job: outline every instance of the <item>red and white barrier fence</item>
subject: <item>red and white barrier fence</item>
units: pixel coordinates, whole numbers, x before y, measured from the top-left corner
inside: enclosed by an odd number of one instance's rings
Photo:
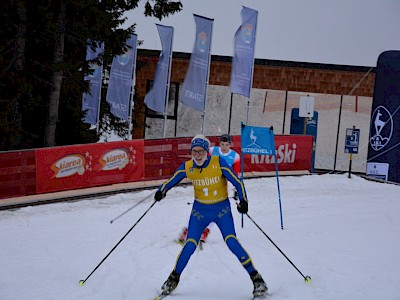
[[[145,181],[166,178],[170,176],[179,165],[190,158],[190,146],[191,138],[170,138],[172,139],[122,141],[47,148],[33,150],[6,152],[0,154],[0,199],[5,198],[84,188],[136,181]],[[311,170],[313,143],[313,136],[293,135],[275,135],[278,167],[280,171]],[[275,171],[275,164],[272,156],[250,155],[245,155],[244,159],[245,167],[245,172],[262,172]],[[240,136],[233,136],[233,149],[240,154]],[[218,143],[218,137],[209,137],[213,145]]]

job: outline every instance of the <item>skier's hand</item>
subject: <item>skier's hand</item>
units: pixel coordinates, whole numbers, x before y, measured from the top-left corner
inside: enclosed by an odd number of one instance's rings
[[[248,205],[247,201],[243,201],[245,200],[241,201],[240,202],[237,206],[237,208],[238,212],[242,214],[246,214],[248,211]]]
[[[156,201],[160,201],[166,196],[166,192],[163,192],[159,190],[155,193],[154,198]]]

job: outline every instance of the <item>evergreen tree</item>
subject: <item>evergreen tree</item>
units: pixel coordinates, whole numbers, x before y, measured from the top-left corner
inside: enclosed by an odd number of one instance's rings
[[[46,1],[11,0],[0,2],[0,17],[2,21],[0,32],[0,115],[0,151],[61,145],[97,142],[99,135],[95,130],[90,130],[90,125],[82,122],[83,114],[81,110],[83,92],[88,91],[88,82],[84,82],[84,76],[90,72],[89,65],[86,59],[86,49],[88,41],[95,42],[102,42],[106,45],[104,55],[98,58],[98,63],[102,63],[106,71],[115,55],[122,54],[126,49],[126,40],[134,31],[134,25],[122,30],[121,26],[127,20],[122,16],[126,12],[136,8],[141,0],[68,0]],[[181,1],[157,0],[146,0],[144,14],[161,19],[182,9]],[[127,132],[127,124],[117,119],[111,114],[106,103],[102,101],[101,110],[102,130],[114,129],[122,134]]]

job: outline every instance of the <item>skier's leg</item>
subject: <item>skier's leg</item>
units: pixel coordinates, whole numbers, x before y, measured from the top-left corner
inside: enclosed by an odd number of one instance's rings
[[[255,271],[252,261],[249,255],[237,239],[234,225],[233,218],[231,211],[230,203],[227,201],[228,205],[223,208],[216,218],[215,222],[219,228],[224,239],[228,247],[231,251],[239,260],[248,273],[250,274]]]
[[[230,203],[229,207],[225,207],[218,215],[215,222],[220,229],[222,235],[229,249],[234,253],[250,276],[253,283],[253,297],[260,297],[266,294],[268,290],[267,286],[262,277],[254,267],[253,263],[249,255],[239,242],[236,236],[233,219],[230,208]]]
[[[201,234],[209,223],[209,218],[207,217],[194,205],[192,211],[189,221],[187,236],[187,238],[181,251],[178,256],[176,264],[174,270],[176,273],[181,274],[186,266],[191,256],[196,249],[200,239]]]

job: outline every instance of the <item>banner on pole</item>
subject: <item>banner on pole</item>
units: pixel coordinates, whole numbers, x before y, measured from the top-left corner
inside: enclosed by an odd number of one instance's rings
[[[133,34],[126,42],[130,48],[124,53],[113,58],[107,92],[106,100],[109,104],[111,108],[111,113],[117,117],[127,121],[129,120],[129,116],[131,93],[133,93],[133,76],[135,68],[136,60],[137,35]]]
[[[92,70],[91,74],[89,74],[84,77],[85,81],[89,81],[89,93],[83,93],[82,102],[82,111],[87,111],[83,121],[84,122],[95,126],[98,122],[98,115],[100,103],[101,95],[102,69],[103,71],[102,65],[99,65],[95,62],[90,62],[89,65]],[[104,46],[103,43],[97,43],[97,47],[94,52],[91,47],[92,46],[87,46],[86,60],[89,61],[95,60],[104,50]]]
[[[400,183],[400,165],[399,161],[400,153],[400,51],[387,51],[380,54],[377,63],[373,101],[371,113],[370,133],[368,147],[367,170],[367,175],[380,178],[385,176],[386,180]],[[377,170],[379,166],[385,166],[385,168],[381,168],[379,172],[379,176],[375,176],[371,170]],[[387,174],[381,174],[384,170]]]
[[[241,132],[242,150],[242,162],[241,166],[242,174],[244,174],[244,160],[243,158],[244,154],[260,154],[264,156],[273,155],[275,167],[277,184],[279,205],[280,209],[280,216],[281,228],[283,231],[283,222],[281,201],[277,159],[276,154],[274,136],[273,130],[272,128],[249,126],[242,124]]]
[[[252,154],[271,155],[275,153],[275,149],[274,136],[273,132],[270,128],[262,127],[248,126],[242,125],[241,138],[242,154]]]
[[[181,91],[179,99],[183,103],[199,111],[204,111],[208,80],[208,73],[210,62],[210,54],[212,30],[213,19],[203,17],[196,15],[194,15],[196,26],[195,44],[191,56],[189,66]]]
[[[162,48],[156,70],[152,87],[145,97],[144,102],[148,108],[154,111],[162,113],[165,112],[165,108],[168,100],[167,98],[170,79],[170,69],[172,54],[172,50],[173,34],[174,30],[173,27],[156,24],[159,34],[161,42]]]
[[[248,8],[243,6],[241,13],[242,23],[236,32],[234,38],[234,55],[232,61],[232,66],[230,86],[231,93],[240,94],[250,99],[250,94],[252,81],[254,62],[254,58],[255,42],[257,22],[258,11]]]

